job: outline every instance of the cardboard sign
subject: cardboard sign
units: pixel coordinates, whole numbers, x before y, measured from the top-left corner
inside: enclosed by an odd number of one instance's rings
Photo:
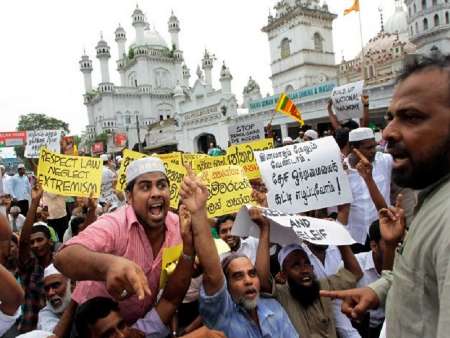
[[[235,125],[229,126],[228,129],[229,139],[231,144],[237,144],[249,142],[261,139],[264,139],[265,135],[264,126],[263,122],[254,122],[250,123],[243,123]]]
[[[227,150],[226,156],[228,160],[228,164],[241,166],[244,170],[248,179],[252,179],[259,178],[261,175],[255,159],[254,152],[259,151],[265,150],[273,148],[273,139],[265,139],[251,142],[238,145],[230,146]]]
[[[102,170],[102,160],[95,158],[64,155],[52,152],[42,147],[40,151],[38,170],[37,175],[43,187],[44,191],[65,196],[70,196],[89,197],[92,191],[94,198],[98,198],[101,190]]]
[[[27,142],[24,155],[27,158],[38,158],[40,150],[43,147],[49,150],[57,153],[61,153],[61,142],[62,130],[36,130],[34,131],[27,131]]]
[[[364,80],[356,82],[337,87],[333,89],[331,96],[333,103],[333,109],[339,121],[344,121],[349,119],[358,118],[362,117],[363,110],[363,106],[361,98],[363,92]]]
[[[138,159],[146,157],[147,155],[127,149],[126,148],[123,152],[123,157],[121,163],[121,165],[118,172],[118,177],[117,181],[116,190],[121,192],[125,191],[126,185],[126,170],[130,163],[135,160]]]
[[[216,167],[223,166],[228,164],[228,160],[226,156],[206,156],[208,157],[197,158],[193,160],[192,164],[192,168],[195,173],[199,173],[203,171],[203,170],[210,169]]]
[[[254,153],[268,191],[267,197],[269,208],[288,213],[298,213],[352,202],[352,196],[347,176],[342,166],[339,149],[333,137],[326,137],[314,141],[306,142]]]
[[[270,231],[270,241],[282,245],[282,246],[294,243],[298,243],[305,241],[319,245],[350,245],[355,243],[351,236],[344,226],[336,222],[293,214],[287,214],[271,209],[258,207],[266,218],[268,218],[271,224]],[[232,234],[238,236],[244,237],[248,236],[259,237],[259,228],[250,218],[248,210],[251,206],[248,205],[241,208],[237,216],[232,229]]]
[[[251,197],[252,189],[243,169],[238,166],[227,165],[225,166],[208,169],[200,173],[199,176],[208,188],[209,194],[207,205],[208,217],[217,217],[236,212],[244,205],[251,203]]]
[[[180,152],[171,152],[173,153],[161,154],[157,154],[151,155],[159,158],[165,162],[168,162],[173,163],[178,165],[182,165],[182,157]]]
[[[179,202],[180,198],[179,195],[180,187],[184,177],[187,173],[186,168],[182,165],[168,162],[164,162],[166,167],[166,171],[170,186],[170,207],[174,209],[178,209]]]

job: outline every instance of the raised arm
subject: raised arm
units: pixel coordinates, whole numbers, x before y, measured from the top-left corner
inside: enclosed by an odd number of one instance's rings
[[[192,224],[194,240],[194,245],[204,272],[203,277],[203,285],[207,295],[215,295],[224,285],[224,275],[222,270],[218,253],[214,243],[207,217],[206,204],[208,197],[208,191],[197,176],[192,172],[191,168],[188,168],[188,175],[185,176],[180,189],[180,194],[183,203],[191,213],[192,219]]]
[[[4,266],[0,265],[0,278],[1,282],[0,293],[0,311],[9,316],[14,315],[24,299],[24,292],[20,285],[17,282],[14,277]]]
[[[337,118],[332,109],[333,102],[331,98],[328,101],[327,108],[329,120],[331,124],[333,129],[336,130],[341,127],[340,123],[338,122]]]
[[[256,258],[255,266],[258,276],[260,280],[261,290],[263,292],[271,293],[272,289],[272,286],[270,270],[270,222],[262,215],[261,210],[256,208],[253,208],[249,210],[250,217],[258,226],[260,230],[260,234]]]
[[[361,119],[360,120],[360,127],[368,127],[369,121],[369,96],[364,94],[361,97],[361,98],[363,105],[363,115]]]
[[[364,180],[366,184],[370,194],[372,200],[378,212],[380,209],[387,208],[388,206],[383,196],[379,190],[373,178],[372,173],[372,165],[362,153],[356,149],[352,150],[359,159],[359,162],[357,163],[356,168],[359,174]]]
[[[166,325],[168,325],[185,296],[190,284],[193,272],[193,265],[195,253],[192,230],[191,217],[185,206],[181,205],[179,209],[181,232],[183,240],[183,251],[181,256],[173,273],[169,278],[160,300],[156,306],[156,310],[162,322]]]
[[[25,221],[20,235],[19,244],[19,262],[23,267],[27,263],[31,256],[30,238],[33,224],[34,224],[36,213],[38,207],[43,194],[42,186],[38,183],[32,188],[31,197],[31,204],[27,213]]]

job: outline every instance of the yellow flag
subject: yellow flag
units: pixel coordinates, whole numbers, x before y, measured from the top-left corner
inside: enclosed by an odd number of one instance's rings
[[[352,6],[344,10],[344,15],[346,15],[354,11],[357,12],[361,11],[360,10],[359,4],[359,0],[354,0],[354,2]]]

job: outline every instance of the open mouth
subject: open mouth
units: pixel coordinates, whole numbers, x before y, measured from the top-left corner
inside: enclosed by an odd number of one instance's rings
[[[158,217],[162,215],[163,211],[163,203],[161,202],[157,203],[154,203],[150,205],[149,210],[151,215],[155,217]]]
[[[62,300],[58,298],[54,298],[56,299],[51,299],[50,302],[53,307],[56,308],[62,305]]]
[[[245,293],[245,297],[248,298],[254,299],[257,295],[257,293],[255,289],[249,289],[251,290],[247,290]]]

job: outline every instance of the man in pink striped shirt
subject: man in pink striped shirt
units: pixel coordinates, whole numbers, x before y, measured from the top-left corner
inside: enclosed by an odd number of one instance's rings
[[[132,323],[141,318],[154,306],[159,289],[162,257],[163,250],[181,244],[182,240],[178,216],[169,211],[170,197],[169,184],[162,161],[151,157],[133,161],[126,170],[127,184],[126,189],[128,204],[114,212],[103,216],[63,246],[55,258],[55,264],[61,272],[73,280],[82,281],[78,283],[73,295],[73,300],[79,304],[89,299],[100,296],[112,297],[118,300],[121,314],[128,323]],[[183,235],[183,252],[166,288],[180,294],[178,298],[182,299],[190,281],[194,251],[190,236]],[[167,318],[158,311],[159,318],[155,321],[166,322]]]

